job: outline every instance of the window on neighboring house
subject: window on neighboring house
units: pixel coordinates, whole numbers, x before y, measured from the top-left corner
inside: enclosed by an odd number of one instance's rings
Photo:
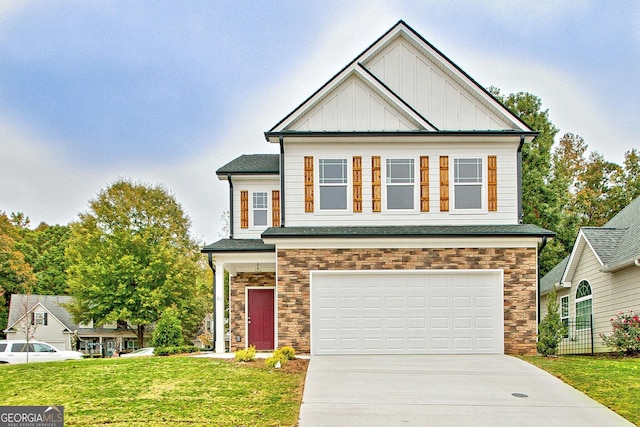
[[[386,159],[386,207],[391,210],[398,209],[405,209],[409,210],[414,209],[415,199],[415,164],[414,159]]]
[[[475,210],[482,209],[482,193],[483,179],[482,166],[483,162],[481,158],[466,158],[464,159],[454,159],[454,205],[456,210]]]
[[[320,210],[347,210],[347,159],[319,159],[319,178]]]
[[[46,312],[34,312],[36,313],[32,313],[32,325],[41,326],[46,326],[48,323],[48,317]]]
[[[582,280],[579,284],[576,290],[576,329],[578,330],[591,328],[592,314],[592,290],[588,281]]]
[[[561,298],[561,302],[560,306],[561,310],[561,321],[565,328],[565,333],[564,337],[566,338],[568,337],[569,317],[569,296],[564,296],[562,297]]]
[[[255,192],[252,199],[253,203],[252,210],[253,208],[253,226],[267,226],[268,210],[268,203],[267,192]]]

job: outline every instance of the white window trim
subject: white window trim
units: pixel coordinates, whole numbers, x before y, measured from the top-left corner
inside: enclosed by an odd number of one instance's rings
[[[315,207],[314,214],[319,215],[338,215],[353,214],[353,209],[352,196],[353,192],[352,163],[353,161],[351,156],[344,157],[338,156],[323,156],[314,160],[314,173],[314,181]],[[320,184],[320,160],[346,160],[346,184]],[[321,205],[320,190],[321,186],[346,186],[346,209],[322,209]]]
[[[591,328],[582,328],[578,329],[578,312],[577,307],[578,303],[586,301],[591,299],[591,318],[593,322],[593,288],[588,280],[584,279],[579,281],[575,291],[576,297],[574,304],[575,308],[576,322],[576,330],[579,331],[588,330]],[[577,293],[578,289],[583,282],[586,282],[589,286],[591,293],[588,295],[583,297],[577,298]]]
[[[486,155],[482,156],[465,155],[461,156],[450,156],[449,178],[450,186],[450,213],[457,214],[488,214],[488,204],[487,200],[488,194],[488,159]],[[481,173],[482,171],[481,194],[481,208],[477,209],[457,209],[455,203],[455,194],[457,185],[464,185],[455,182],[455,161],[462,159],[480,159],[482,162]]]
[[[272,205],[270,198],[270,191],[264,190],[258,190],[256,191],[250,191],[249,204],[250,202],[249,211],[249,225],[251,229],[265,229],[269,227],[269,221],[271,217]],[[267,220],[265,225],[254,225],[254,201],[253,196],[257,193],[265,193],[267,205],[266,210],[266,218]],[[263,208],[259,210],[264,210]]]
[[[564,321],[566,318],[566,325],[568,326],[570,321],[571,312],[570,295],[560,296],[560,315],[561,321],[564,325]],[[563,301],[566,300],[567,304],[567,315],[564,317],[562,311],[563,307]],[[568,337],[568,332],[569,334],[568,328],[567,329],[564,336],[564,338]]]
[[[403,157],[399,156],[381,158],[381,178],[382,186],[381,190],[382,194],[382,214],[416,214],[420,213],[420,189],[419,185],[420,173],[419,167],[420,159],[412,156]],[[389,209],[388,206],[387,186],[388,188],[387,177],[387,160],[404,160],[407,159],[411,159],[414,163],[413,183],[409,184],[413,186],[413,209]],[[396,185],[409,185],[407,182],[402,184],[395,184]]]

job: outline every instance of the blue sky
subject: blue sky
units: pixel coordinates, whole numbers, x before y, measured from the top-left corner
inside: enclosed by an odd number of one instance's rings
[[[499,87],[503,93],[526,91],[539,96],[561,134],[571,132],[583,136],[590,149],[600,152],[609,160],[621,163],[625,152],[640,145],[640,2],[544,1],[317,1],[205,1],[201,2],[145,1],[130,2],[36,1],[0,1],[0,211],[26,213],[34,223],[69,223],[99,191],[121,176],[153,184],[161,183],[171,190],[193,220],[193,236],[208,243],[219,238],[220,216],[227,208],[227,186],[216,179],[214,170],[242,153],[277,151],[264,140],[264,133],[401,18],[483,85]]]

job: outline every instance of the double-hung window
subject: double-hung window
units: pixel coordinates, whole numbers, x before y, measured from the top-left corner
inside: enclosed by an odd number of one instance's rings
[[[565,328],[565,333],[564,337],[566,338],[568,337],[569,317],[570,313],[569,312],[569,296],[565,296],[561,297],[561,321]]]
[[[386,159],[386,206],[388,210],[402,209],[409,210],[414,209],[415,203],[415,164],[414,159]]]
[[[482,170],[483,166],[483,162],[481,158],[460,158],[454,160],[454,205],[456,210],[477,210],[482,209],[483,179],[483,175]]]
[[[45,312],[34,312],[36,313],[32,313],[32,325],[41,326],[45,326],[48,324],[47,313]]]
[[[254,192],[252,198],[253,206],[252,204],[253,214],[253,226],[267,226],[268,216],[268,201],[267,192]]]
[[[348,182],[347,159],[319,159],[319,182],[320,204],[320,210],[347,210],[347,186]]]

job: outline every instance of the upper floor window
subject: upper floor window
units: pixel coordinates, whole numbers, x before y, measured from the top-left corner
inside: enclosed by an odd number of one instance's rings
[[[347,159],[319,159],[319,180],[320,210],[347,210],[347,185],[348,181],[347,168]]]
[[[591,328],[592,314],[592,290],[588,281],[582,280],[579,284],[576,290],[576,329],[587,329]]]
[[[48,323],[48,317],[46,312],[34,312],[36,313],[32,313],[32,325],[42,326],[46,326]]]
[[[267,192],[254,192],[253,195],[253,226],[267,226],[268,216],[268,199]]]
[[[414,209],[415,201],[415,165],[414,159],[386,159],[386,205],[387,209],[405,209],[409,210]]]
[[[483,181],[482,166],[483,162],[481,158],[461,158],[459,159],[454,159],[454,205],[455,209],[466,210],[474,209],[475,210],[482,209],[482,193]]]

